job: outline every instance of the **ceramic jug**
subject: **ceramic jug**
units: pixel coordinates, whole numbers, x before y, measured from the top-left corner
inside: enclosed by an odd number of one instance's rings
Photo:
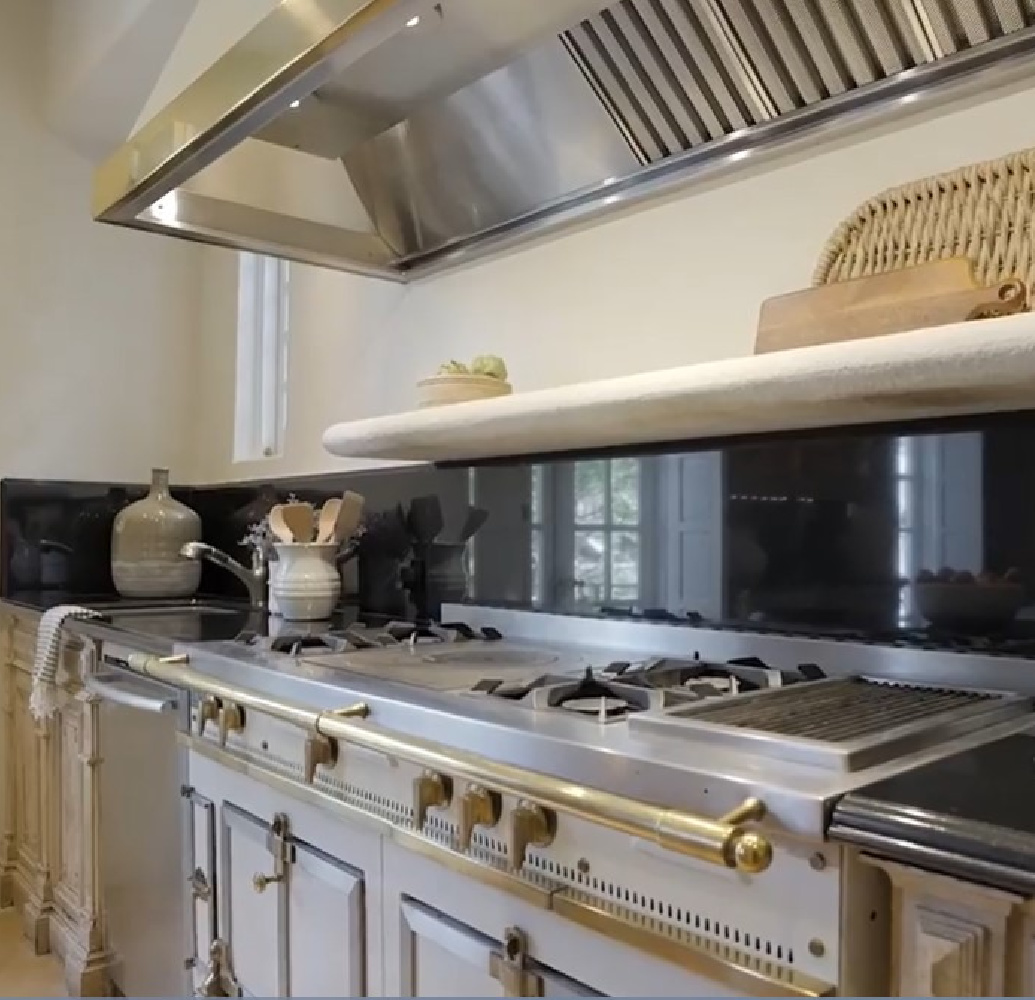
[[[276,567],[272,580],[271,593],[283,618],[290,621],[309,621],[330,618],[340,595],[341,581],[335,558],[338,548],[337,544],[299,543],[278,543],[273,546],[277,554]]]
[[[169,470],[153,469],[150,492],[144,498],[124,508],[115,518],[112,534],[112,578],[121,596],[135,598],[162,598],[187,597],[194,594],[200,581],[201,562],[180,557],[180,550],[184,543],[201,540],[201,520],[193,510],[172,497],[169,488]]]

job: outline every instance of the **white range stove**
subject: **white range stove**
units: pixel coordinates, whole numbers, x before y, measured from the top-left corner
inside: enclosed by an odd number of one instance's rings
[[[505,878],[609,907],[625,926],[642,926],[691,948],[718,949],[724,960],[782,983],[827,983],[850,995],[872,990],[864,958],[882,935],[879,921],[851,930],[859,912],[882,912],[880,878],[854,855],[824,839],[829,805],[853,787],[966,740],[985,740],[1031,710],[1028,699],[956,685],[923,685],[891,676],[829,673],[755,635],[736,648],[702,630],[646,625],[633,642],[614,642],[614,623],[563,621],[552,634],[536,633],[548,616],[478,617],[472,613],[465,623],[416,628],[406,622],[333,630],[285,625],[278,635],[181,646],[193,677],[212,678],[211,687],[191,681],[195,750],[241,760],[252,773],[265,773],[323,794],[390,826],[399,842],[422,841],[447,856],[508,873]],[[666,823],[697,816],[706,829],[737,828],[732,842],[759,832],[769,846],[743,866],[731,856],[688,856],[666,845]],[[513,792],[523,775],[552,782],[554,819],[547,838],[529,837],[529,794]],[[489,823],[472,823],[468,806],[494,788],[496,806]],[[602,793],[618,806],[614,814],[585,812],[579,802]],[[621,817],[649,814],[654,818],[635,835]],[[496,762],[477,778],[478,760]]]

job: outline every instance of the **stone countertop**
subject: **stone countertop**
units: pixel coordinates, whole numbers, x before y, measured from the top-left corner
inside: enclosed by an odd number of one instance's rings
[[[848,794],[834,807],[830,836],[866,848],[869,852],[929,870],[1026,894],[1035,892],[1035,736],[1034,727],[919,766]]]
[[[6,605],[38,613],[61,604],[72,604],[99,611],[105,617],[98,619],[68,621],[64,627],[71,633],[105,642],[114,643],[136,650],[161,655],[171,655],[176,644],[231,640],[245,631],[264,636],[284,630],[284,620],[271,617],[266,611],[253,609],[218,598],[199,597],[192,600],[149,601],[63,593],[34,591],[15,593],[0,600]],[[342,628],[354,619],[355,612],[347,609],[325,623],[299,623],[298,630],[314,633]],[[160,605],[160,610],[148,611],[156,605]]]

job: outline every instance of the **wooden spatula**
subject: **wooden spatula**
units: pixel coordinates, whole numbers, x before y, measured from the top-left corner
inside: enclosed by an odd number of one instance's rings
[[[328,544],[334,540],[336,525],[343,499],[335,497],[327,500],[320,509],[316,533],[316,543],[321,544]]]
[[[314,524],[314,511],[311,503],[295,502],[282,505],[282,514],[295,542],[309,543],[313,540]]]
[[[358,527],[362,517],[366,499],[361,495],[352,491],[345,491],[341,499],[333,535],[333,539],[340,543],[352,537]]]
[[[285,543],[292,543],[294,540],[293,534],[284,517],[283,508],[283,504],[276,504],[270,510],[268,514],[268,522],[271,530],[278,542]]]

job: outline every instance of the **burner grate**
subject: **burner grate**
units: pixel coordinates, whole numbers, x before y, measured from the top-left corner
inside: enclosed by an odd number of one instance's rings
[[[781,736],[803,738],[835,744],[849,742],[884,733],[898,726],[921,722],[953,711],[996,701],[997,695],[985,692],[919,687],[858,677],[769,691],[764,699],[732,699],[709,702],[693,712],[695,719],[717,725],[739,727]]]

